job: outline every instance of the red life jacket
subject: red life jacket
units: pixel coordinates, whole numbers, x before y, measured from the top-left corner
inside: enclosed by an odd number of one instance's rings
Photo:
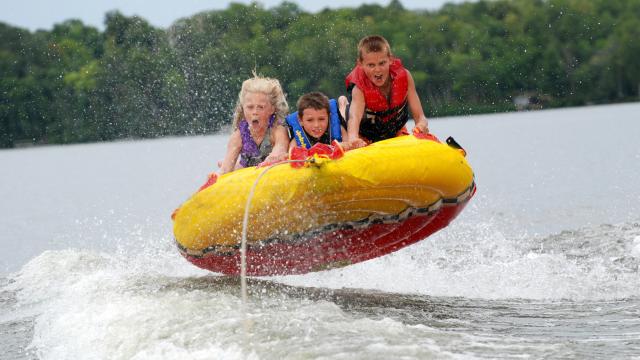
[[[403,66],[400,59],[395,58],[391,61],[389,72],[391,83],[390,99],[387,99],[377,86],[374,85],[367,77],[363,69],[357,65],[346,78],[345,82],[347,89],[347,93],[351,96],[352,89],[355,85],[364,93],[365,101],[365,111],[360,126],[360,135],[374,142],[394,137],[405,125],[408,120],[408,108],[407,104],[408,84],[408,78],[407,71]]]

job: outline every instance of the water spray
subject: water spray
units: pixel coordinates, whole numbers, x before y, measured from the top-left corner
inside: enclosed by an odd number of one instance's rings
[[[261,172],[254,182],[250,191],[246,204],[243,218],[242,233],[240,253],[241,261],[241,290],[243,307],[247,302],[247,289],[246,272],[247,268],[246,257],[247,242],[246,240],[247,236],[248,220],[251,203],[255,190],[261,178],[270,170],[278,165],[296,163],[315,163],[315,157],[303,160],[288,160],[271,165]]]

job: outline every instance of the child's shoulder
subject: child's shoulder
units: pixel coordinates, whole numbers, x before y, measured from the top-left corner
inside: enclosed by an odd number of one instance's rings
[[[239,129],[234,129],[236,130],[233,130],[229,137],[229,145],[234,145],[241,146],[242,144],[242,137]]]

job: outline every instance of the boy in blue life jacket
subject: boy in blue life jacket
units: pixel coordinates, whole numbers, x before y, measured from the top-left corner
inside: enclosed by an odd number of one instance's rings
[[[317,143],[331,145],[333,141],[340,143],[346,136],[345,122],[342,115],[338,109],[338,105],[335,99],[330,100],[327,96],[320,92],[312,92],[302,95],[297,102],[297,111],[286,117],[289,131],[290,143],[289,148],[290,150],[296,146],[309,149]]]

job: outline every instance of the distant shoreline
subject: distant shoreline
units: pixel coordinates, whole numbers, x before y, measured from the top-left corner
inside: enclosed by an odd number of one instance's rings
[[[2,72],[0,83],[0,148],[49,143],[61,144],[206,134],[219,131],[230,123],[240,83],[254,72],[280,80],[291,107],[305,92],[320,91],[334,98],[346,93],[344,78],[355,67],[357,41],[367,34],[381,34],[391,41],[391,50],[410,71],[427,117],[480,114],[636,101],[640,98],[640,74],[638,70],[640,18],[626,16],[636,10],[636,2],[612,3],[598,0],[587,6],[568,0],[554,2],[498,0],[448,4],[435,11],[405,10],[401,1],[393,0],[387,6],[367,5],[308,13],[296,4],[285,2],[269,9],[253,5],[233,4],[222,10],[207,11],[180,19],[167,29],[156,28],[142,18],[113,11],[106,14],[104,31],[72,19],[55,25],[52,29],[33,32],[0,23],[0,68]]]

